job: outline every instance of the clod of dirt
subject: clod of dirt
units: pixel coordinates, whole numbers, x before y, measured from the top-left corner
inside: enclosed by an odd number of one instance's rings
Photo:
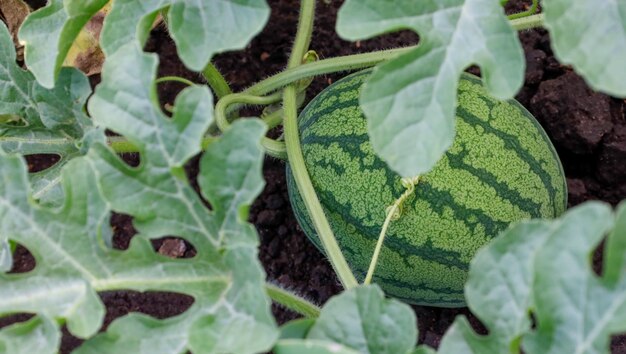
[[[568,207],[571,207],[580,204],[589,199],[588,191],[586,186],[583,180],[574,178],[567,178],[568,198]]]
[[[542,50],[534,49],[525,53],[526,61],[527,65],[526,69],[525,78],[526,84],[530,85],[534,85],[538,84],[542,81],[544,73],[543,66],[544,68],[544,62],[547,56]]]
[[[599,157],[596,176],[599,180],[610,185],[615,185],[622,184],[626,182],[626,158],[626,125],[621,125],[616,127],[606,140],[600,152]]]
[[[185,242],[183,240],[176,238],[169,238],[164,240],[157,252],[168,257],[173,258],[179,258],[184,256],[187,249]]]
[[[582,78],[571,71],[555,79],[542,82],[536,94],[531,100],[531,111],[542,124],[556,145],[569,151],[575,155],[591,155],[605,135],[613,129],[613,124],[611,114],[611,100],[608,96],[591,91]],[[569,93],[565,96],[563,92]]]

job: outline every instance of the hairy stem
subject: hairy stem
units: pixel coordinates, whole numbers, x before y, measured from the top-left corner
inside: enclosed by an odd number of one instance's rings
[[[268,294],[273,301],[308,318],[315,318],[319,317],[320,311],[319,307],[303,298],[278,286],[266,282],[265,288]]]
[[[282,108],[261,117],[261,118],[267,125],[269,130],[277,126],[282,123],[283,117],[283,112]]]
[[[166,77],[161,77],[155,80],[156,85],[157,84],[165,82],[177,82],[182,83],[186,85],[191,86],[195,85],[196,84],[187,79],[181,77],[175,76],[164,76]]]
[[[403,178],[402,183],[406,190],[386,211],[386,217],[377,242],[364,282],[365,285],[370,284],[373,276],[387,231],[388,228],[391,221],[398,219],[401,213],[401,207],[404,202],[415,190],[415,186],[419,181],[419,176],[412,178]]]
[[[117,153],[136,153],[140,152],[138,147],[129,141],[125,138],[121,136],[108,136],[107,139],[107,143],[111,148],[111,149]],[[212,143],[218,139],[217,137],[205,136],[201,142],[202,150],[204,150]]]
[[[358,284],[341,251],[316,194],[306,168],[301,148],[297,120],[297,91],[295,85],[288,85],[283,92],[284,130],[288,159],[298,189],[304,201],[308,213],[313,221],[314,227],[320,238],[330,262],[343,285],[347,289],[357,286]],[[301,65],[301,59],[306,51],[312,28],[313,14],[315,4],[315,0],[302,0],[299,23],[294,46],[290,58],[288,69],[292,69]]]
[[[223,97],[232,93],[232,91],[228,83],[224,77],[214,65],[210,61],[202,72],[202,74],[206,80],[208,84],[214,92],[218,100]]]
[[[374,66],[382,62],[393,58],[401,54],[408,52],[416,47],[412,46],[408,47],[346,56],[327,59],[314,62],[294,67],[290,67],[286,70],[274,75],[251,86],[243,92],[255,95],[263,95],[286,86],[299,80],[324,74],[336,72],[356,70]]]
[[[521,12],[513,14],[512,14],[508,16],[509,20],[513,20],[521,18],[530,16],[536,13],[538,6],[539,0],[533,0],[531,7],[526,11]]]
[[[215,122],[218,128],[223,132],[230,128],[230,124],[227,118],[227,112],[230,106],[236,103],[252,104],[257,105],[266,105],[275,103],[281,100],[282,94],[278,92],[268,96],[257,96],[241,93],[228,95],[219,100],[215,108]],[[265,150],[268,155],[285,160],[287,158],[286,151],[286,147],[284,143],[263,136],[261,143],[265,149]]]
[[[267,105],[279,102],[282,96],[280,92],[265,96],[259,96],[243,93],[231,94],[224,97],[218,101],[215,107],[215,121],[218,127],[222,132],[226,130],[230,127],[227,117],[227,110],[232,104],[239,103],[257,105]]]
[[[513,28],[518,31],[535,28],[542,27],[544,22],[543,18],[543,14],[537,14],[530,16],[524,17],[512,20],[510,22]]]

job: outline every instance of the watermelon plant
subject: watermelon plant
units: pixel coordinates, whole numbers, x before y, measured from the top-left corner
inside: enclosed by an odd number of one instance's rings
[[[505,16],[500,0],[348,0],[341,6],[336,29],[344,39],[357,40],[401,29],[412,29],[421,36],[417,46],[319,60],[311,43],[316,1],[301,0],[297,33],[286,69],[235,93],[211,60],[216,53],[243,48],[268,20],[269,9],[264,0],[189,1],[185,0],[49,0],[47,5],[27,15],[16,36],[24,46],[24,68],[16,60],[15,44],[7,26],[0,24],[0,315],[31,314],[26,320],[0,328],[0,353],[57,353],[61,345],[62,327],[84,341],[75,353],[381,353],[433,353],[434,349],[418,345],[415,315],[406,302],[442,306],[467,305],[489,330],[489,335],[477,335],[464,317],[457,318],[437,349],[441,353],[606,353],[611,335],[626,331],[626,203],[615,208],[593,201],[565,212],[567,195],[561,163],[545,133],[526,109],[511,99],[522,85],[524,60],[516,31],[543,26],[550,32],[556,57],[582,75],[593,89],[626,98],[626,71],[620,68],[626,57],[626,2],[607,1],[542,0],[542,14],[535,0],[527,12]],[[293,209],[306,233],[323,250],[346,290],[321,306],[267,281],[258,257],[258,235],[247,219],[249,207],[264,186],[261,170],[265,154],[286,160]],[[99,293],[120,290],[177,292],[193,298],[193,305],[181,314],[163,320],[135,312],[122,317],[103,329],[105,309]],[[153,25],[166,26],[186,67],[205,76],[206,86],[178,77],[157,77],[158,57],[143,50]],[[72,66],[83,28],[93,16],[107,14],[98,41],[104,57],[101,80],[93,91],[85,74]],[[174,234],[194,245],[194,258],[174,259],[155,253],[149,240]],[[111,213],[129,214],[138,233],[127,250],[112,248]],[[366,69],[333,84],[298,113],[311,78],[320,74]],[[172,107],[164,107],[158,99],[157,84],[172,80],[186,84]],[[11,273],[17,244],[29,249],[37,265],[26,273]],[[24,155],[57,154],[61,159],[45,171],[29,173]],[[305,317],[278,327],[270,311],[271,300]],[[590,254],[600,246],[605,251],[601,276],[589,267]],[[240,119],[243,104],[265,107],[262,117]],[[184,166],[199,153],[199,175],[192,181]],[[119,154],[137,152],[141,161],[137,167],[128,166]],[[481,79],[462,73],[472,63],[481,67]],[[270,140],[265,133],[282,124],[284,137]]]

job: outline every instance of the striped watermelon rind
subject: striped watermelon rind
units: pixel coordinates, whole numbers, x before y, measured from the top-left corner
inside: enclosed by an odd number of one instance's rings
[[[404,202],[401,218],[391,223],[373,280],[389,295],[414,304],[444,307],[465,306],[463,291],[470,261],[477,250],[515,221],[530,218],[553,218],[564,212],[567,204],[567,187],[561,163],[555,150],[544,130],[529,112],[515,100],[499,101],[489,96],[478,78],[464,73],[459,84],[456,126],[457,134],[453,145],[431,172],[422,176],[413,196]],[[358,105],[359,89],[371,71],[366,70],[348,76],[334,83],[314,98],[300,114],[299,127],[304,159],[314,187],[339,244],[357,279],[364,279],[385,215],[385,211],[405,190],[396,174],[374,153],[368,137],[365,118]],[[324,252],[290,170],[287,165],[288,192],[295,215],[305,234]]]

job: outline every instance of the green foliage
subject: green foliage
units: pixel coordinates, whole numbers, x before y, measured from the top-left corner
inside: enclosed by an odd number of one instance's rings
[[[524,61],[522,49],[515,32],[509,24],[498,2],[491,0],[409,1],[395,1],[392,7],[387,1],[369,0],[347,0],[338,14],[337,31],[345,39],[353,40],[369,38],[376,35],[400,29],[409,28],[420,34],[420,45],[410,52],[378,66],[363,89],[360,100],[363,110],[368,118],[368,130],[374,150],[391,168],[403,177],[412,177],[429,171],[452,144],[454,136],[454,118],[458,80],[463,70],[470,65],[475,63],[481,66],[482,75],[487,88],[494,97],[502,99],[511,98],[522,86]]]
[[[0,96],[0,115],[14,117],[0,124],[0,147],[6,152],[26,155],[46,153],[59,155],[60,160],[50,169],[31,175],[31,179],[34,198],[46,203],[58,205],[63,196],[60,186],[60,171],[67,161],[86,152],[92,141],[104,139],[102,135],[93,129],[91,122],[84,111],[84,105],[91,92],[88,80],[81,72],[72,68],[65,68],[60,71],[56,87],[52,89],[45,88],[37,81],[31,72],[25,71],[16,64],[16,54],[10,34],[4,24],[0,23],[0,82],[2,89]]]
[[[26,18],[19,32],[19,39],[25,43],[25,60],[29,68],[41,85],[47,88],[52,88],[55,84],[59,71],[72,44],[82,28],[96,12],[100,10],[109,0],[51,0],[45,7],[36,11]]]
[[[207,86],[191,85],[177,96],[171,117],[162,111],[155,87],[158,59],[141,51],[161,15],[185,66],[200,73],[216,53],[243,48],[268,20],[269,10],[265,0],[115,0],[104,26],[100,43],[106,55],[102,78],[93,95],[87,78],[76,69],[60,67],[85,23],[107,4],[106,0],[49,0],[48,5],[29,15],[19,32],[28,71],[18,65],[10,33],[0,24],[0,294],[0,317],[30,312],[30,320],[0,328],[0,353],[57,353],[61,344],[61,326],[84,341],[75,353],[251,353],[272,351],[277,354],[308,353],[434,353],[433,348],[415,346],[417,332],[413,310],[396,300],[388,300],[376,285],[358,287],[335,296],[321,309],[286,290],[266,285],[257,254],[258,238],[254,227],[247,222],[249,207],[262,188],[263,139],[267,127],[258,119],[235,120],[221,136],[206,136],[213,121],[213,98]],[[374,148],[394,170],[408,177],[430,170],[453,142],[455,93],[462,70],[470,64],[480,64],[487,88],[499,98],[512,97],[522,83],[523,56],[514,29],[533,25],[508,22],[500,7],[506,0],[395,1],[347,0],[340,13],[338,31],[346,38],[359,39],[407,27],[421,34],[419,47],[324,60],[295,67],[302,55],[292,57],[287,72],[253,86],[246,95],[280,95],[280,88],[311,79],[310,75],[369,67],[382,61],[364,88],[360,101],[367,115]],[[539,352],[605,353],[611,334],[625,331],[626,293],[626,203],[613,213],[606,204],[590,203],[572,210],[559,219],[526,221],[507,230],[472,261],[466,291],[467,304],[489,329],[488,337],[475,334],[465,318],[458,318],[441,342],[440,353]],[[582,74],[594,88],[611,94],[626,95],[624,72],[624,4],[607,0],[590,3],[544,0],[545,22],[553,37],[556,56]],[[163,291],[187,294],[195,300],[187,312],[162,320],[135,312],[117,319],[102,331],[105,309],[98,293],[118,290]],[[198,254],[189,259],[171,259],[155,253],[149,239],[175,235],[193,244]],[[138,233],[126,251],[112,249],[111,212],[130,214]],[[269,297],[310,317],[282,327],[280,333],[271,315]],[[306,52],[310,37],[314,1],[303,0],[295,53]],[[37,263],[30,273],[10,273],[16,243],[31,251]],[[49,169],[29,175],[23,155],[58,154],[61,160]],[[606,233],[603,276],[596,276],[589,266],[590,255]],[[113,150],[114,142],[125,144],[122,150],[139,152],[141,165],[130,168]],[[196,193],[184,166],[202,150]],[[295,88],[286,88],[293,100],[282,113],[296,119]],[[226,83],[216,69],[212,82]],[[105,129],[121,135],[115,139],[104,135]],[[533,329],[529,313],[537,320]]]
[[[482,320],[490,332],[488,337],[476,336],[464,318],[458,318],[442,340],[439,353],[473,353],[502,352],[507,348],[519,348],[520,343],[527,353],[606,353],[611,335],[626,331],[623,319],[626,311],[626,284],[622,264],[625,247],[626,204],[622,204],[614,214],[608,205],[594,202],[572,209],[561,218],[553,221],[527,221],[510,228],[480,252],[472,262],[466,292],[469,306],[473,313]],[[591,255],[602,239],[612,229],[605,251],[618,255],[617,259],[609,256],[604,268],[605,276],[599,278],[590,267]],[[536,329],[531,329],[529,313],[533,313],[537,324]]]
[[[167,21],[170,32],[176,44],[182,61],[192,70],[201,71],[207,64],[213,55],[224,51],[243,48],[253,36],[261,30],[269,17],[269,8],[264,0],[249,0],[237,1],[233,0],[192,2],[183,0],[115,0],[106,20],[101,36],[101,46],[107,56],[111,55],[127,43],[134,42],[143,46],[147,40],[149,32],[161,10],[167,10]],[[28,17],[19,33],[20,39],[26,43],[26,63],[42,85],[49,88],[53,86],[61,66],[72,44],[87,21],[106,4],[109,0],[51,0],[47,6],[35,12]]]
[[[105,65],[102,84],[90,102],[90,110],[96,122],[126,136],[140,146],[142,153],[142,166],[132,169],[100,143],[91,149],[88,158],[73,159],[62,172],[66,199],[62,209],[45,208],[34,204],[30,198],[25,166],[21,158],[2,155],[0,166],[6,182],[1,186],[0,241],[13,240],[27,247],[38,261],[35,271],[24,274],[0,274],[0,313],[32,312],[43,318],[36,324],[11,326],[0,333],[31,335],[36,331],[48,333],[46,347],[57,347],[59,329],[50,332],[50,318],[65,319],[71,333],[82,338],[92,337],[102,324],[104,308],[97,296],[98,291],[121,289],[171,291],[182,292],[194,297],[193,307],[181,315],[165,320],[157,320],[144,315],[132,314],[113,323],[107,332],[88,340],[78,351],[168,353],[174,348],[189,349],[198,353],[218,353],[227,352],[250,353],[269,349],[277,335],[263,288],[264,275],[256,257],[258,240],[253,227],[245,222],[247,208],[263,186],[260,170],[263,153],[259,142],[265,131],[264,124],[254,120],[238,122],[217,142],[211,145],[202,159],[199,181],[203,193],[215,209],[209,212],[187,182],[181,167],[190,157],[199,151],[202,134],[210,122],[211,95],[206,87],[191,87],[179,96],[172,121],[164,116],[150,99],[157,61],[155,56],[141,53],[136,45],[132,44],[117,52]],[[135,225],[140,232],[126,252],[112,250],[106,246],[110,237],[108,222],[109,208],[135,216]],[[193,260],[172,260],[155,254],[147,239],[166,235],[179,235],[198,247],[198,253]],[[228,160],[228,174],[214,167],[223,165],[234,150],[239,155],[238,164]],[[15,347],[13,353],[28,352],[30,347],[17,347],[13,338],[4,346]],[[114,96],[109,89],[113,82],[128,84],[118,87]],[[129,104],[139,110],[121,110]],[[20,343],[27,346],[30,342],[24,338]]]
[[[500,99],[512,98],[523,82],[524,57],[516,34],[506,19],[500,4],[496,0],[394,1],[391,7],[388,1],[374,0],[348,0],[343,5],[338,15],[337,30],[342,37],[350,40],[365,39],[381,34],[402,29],[412,29],[420,35],[420,43],[415,49],[377,67],[361,94],[360,102],[368,120],[368,129],[375,152],[403,177],[411,177],[429,171],[451,145],[454,137],[454,109],[456,101],[454,95],[461,72],[473,63],[480,66],[482,76],[490,93]],[[556,54],[564,63],[571,64],[593,87],[613,95],[626,96],[626,78],[621,67],[626,58],[626,37],[624,33],[626,4],[608,0],[595,2],[558,0],[544,0],[546,26],[550,32]]]
[[[626,3],[622,1],[605,0],[585,1],[553,0],[544,0],[542,8],[545,15],[545,27],[549,30],[555,55],[562,64],[571,64],[578,73],[582,75],[593,89],[621,97],[626,97],[626,70],[622,69],[626,56]]]
[[[326,303],[319,317],[307,335],[307,339],[330,341],[343,344],[355,349],[360,353],[373,354],[388,354],[407,353],[416,345],[417,331],[415,327],[416,319],[412,309],[407,305],[395,300],[385,299],[383,292],[378,286],[367,286],[349,290],[330,300]]]

